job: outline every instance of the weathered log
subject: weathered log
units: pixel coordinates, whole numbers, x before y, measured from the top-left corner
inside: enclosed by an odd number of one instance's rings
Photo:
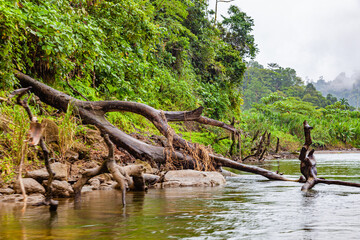
[[[105,112],[122,111],[126,111],[142,115],[152,122],[157,129],[167,138],[172,137],[172,142],[175,146],[195,152],[196,148],[195,144],[188,142],[173,132],[167,121],[186,121],[190,120],[230,129],[237,131],[230,126],[215,120],[204,117],[198,117],[202,112],[201,108],[192,111],[184,112],[164,112],[153,108],[147,105],[135,102],[113,101],[103,101],[87,102],[78,100],[66,94],[56,90],[17,71],[14,75],[19,79],[20,83],[23,87],[32,87],[32,91],[44,102],[56,108],[66,111],[70,102],[75,108],[77,113],[81,118],[83,123],[95,125],[104,135],[108,134],[111,140],[115,145],[124,149],[137,158],[146,160],[149,159],[159,163],[165,163],[167,158],[167,151],[162,147],[149,145],[126,134],[107,121],[104,116]],[[293,181],[273,172],[263,169],[238,163],[229,159],[218,157],[212,154],[207,155],[214,160],[216,164],[236,169],[261,175],[271,180]],[[170,157],[175,160],[174,162],[180,165],[184,168],[195,168],[196,164],[194,156],[178,151],[171,151]]]
[[[305,178],[305,184],[302,186],[301,190],[306,192],[312,188],[318,183],[322,183],[330,185],[331,184],[347,186],[356,187],[360,187],[360,183],[356,183],[340,181],[336,180],[328,180],[317,177],[316,160],[314,156],[315,149],[312,149],[307,155],[307,152],[310,147],[312,143],[311,134],[312,127],[304,120],[303,126],[304,128],[305,142],[303,146],[299,155],[299,160],[301,161],[300,168],[301,172]]]
[[[246,172],[248,172],[256,174],[261,175],[271,180],[287,181],[291,181],[298,182],[299,180],[288,179],[282,175],[276,173],[256,166],[248,165],[234,161],[233,161],[229,159],[217,156],[210,154],[210,156],[214,158],[214,159],[220,166],[227,167],[235,169]]]

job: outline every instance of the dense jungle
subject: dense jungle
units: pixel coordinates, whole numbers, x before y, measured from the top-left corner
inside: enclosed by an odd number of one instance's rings
[[[169,239],[245,239],[254,238],[265,239],[330,237],[356,239],[359,213],[354,210],[358,206],[360,129],[358,102],[358,83],[356,79],[352,89],[342,89],[347,77],[343,74],[333,81],[306,81],[297,75],[296,69],[273,62],[263,65],[255,60],[260,50],[253,33],[256,20],[229,1],[216,0],[228,6],[227,16],[220,16],[206,0],[2,0],[0,4],[0,239]],[[328,154],[336,151],[348,154]]]
[[[254,153],[260,137],[265,131],[269,136],[268,152],[299,151],[302,144],[302,123],[306,118],[313,126],[314,147],[321,149],[343,149],[358,148],[360,132],[359,113],[345,98],[338,99],[329,93],[325,97],[310,83],[306,83],[296,75],[296,70],[273,63],[263,66],[253,60],[259,50],[252,34],[254,20],[235,5],[228,8],[228,16],[214,23],[214,12],[208,8],[207,1],[178,0],[170,1],[153,0],[135,1],[95,1],[2,1],[0,7],[0,56],[1,118],[0,131],[1,180],[5,182],[14,180],[20,160],[19,150],[23,149],[29,126],[26,113],[21,107],[8,102],[8,97],[13,90],[20,87],[14,71],[19,71],[81,100],[119,100],[140,102],[165,111],[191,110],[202,106],[204,115],[232,125],[241,132],[241,148],[234,146],[230,135],[226,130],[187,122],[170,124],[183,138],[208,147],[218,154],[241,159]],[[58,139],[51,148],[52,157],[67,160],[69,153],[81,149],[83,153],[93,148],[90,142],[83,141],[88,126],[80,124],[81,120],[74,117],[71,109],[65,113],[38,101],[33,94],[29,100],[30,107],[40,121],[47,118],[58,125]],[[130,113],[110,112],[105,118],[128,134],[150,137],[159,133],[146,119]],[[25,164],[30,166],[41,164],[33,149],[26,148]]]

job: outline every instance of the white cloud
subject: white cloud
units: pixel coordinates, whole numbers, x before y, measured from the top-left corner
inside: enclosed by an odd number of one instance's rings
[[[360,1],[356,0],[337,1],[333,0],[306,0],[300,1],[278,0],[235,0],[232,4],[239,6],[241,9],[254,19],[255,24],[253,33],[260,52],[256,58],[261,64],[266,65],[271,62],[275,62],[284,67],[290,67],[295,69],[302,78],[309,77],[310,79],[317,80],[319,76],[323,76],[327,80],[332,80],[341,72],[346,72],[349,76],[360,69]],[[227,8],[231,5],[226,3],[219,3],[218,8],[219,8],[218,19],[220,19],[220,15],[226,15]],[[215,0],[209,0],[210,7],[215,6]]]

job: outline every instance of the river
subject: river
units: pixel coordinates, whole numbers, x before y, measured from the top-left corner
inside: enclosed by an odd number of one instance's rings
[[[28,207],[24,213],[21,212],[22,205],[0,203],[0,239],[360,239],[360,188],[319,184],[307,193],[300,192],[301,183],[270,181],[260,176],[248,174],[240,174],[239,176],[227,178],[226,187],[204,188],[150,189],[147,193],[127,193],[127,207],[122,208],[120,193],[116,191],[96,191],[83,194],[81,206],[75,206],[72,199],[61,199],[57,214],[50,214],[47,207]],[[318,165],[318,176],[331,179],[360,182],[360,153],[350,154],[316,154]],[[298,159],[266,161],[259,166],[281,172],[295,179],[300,175]]]

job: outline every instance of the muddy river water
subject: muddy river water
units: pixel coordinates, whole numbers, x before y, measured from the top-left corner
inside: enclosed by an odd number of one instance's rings
[[[226,187],[203,188],[151,189],[146,193],[127,193],[127,207],[121,207],[120,193],[116,191],[97,191],[84,193],[80,207],[70,199],[61,199],[57,214],[50,214],[46,207],[28,207],[25,212],[21,211],[22,206],[8,203],[0,203],[0,239],[360,239],[360,188],[318,184],[308,193],[301,192],[301,183],[270,181],[260,176],[240,173],[239,177],[227,177]],[[360,182],[360,153],[349,153],[347,154],[317,154],[318,168],[318,176],[331,179]],[[287,176],[296,179],[300,175],[298,159],[292,160],[276,160],[260,163],[261,167],[282,172]]]

